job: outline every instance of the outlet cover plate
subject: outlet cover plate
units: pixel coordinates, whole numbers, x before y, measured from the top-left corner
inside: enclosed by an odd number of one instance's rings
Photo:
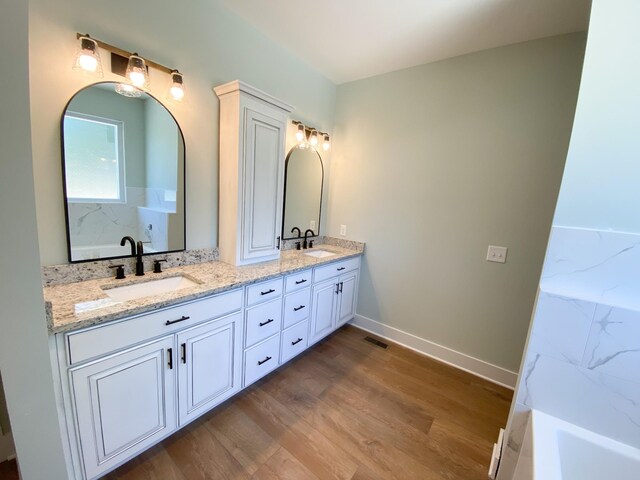
[[[486,259],[487,261],[501,263],[506,263],[508,248],[506,247],[489,245]]]
[[[347,234],[347,226],[345,225],[340,225],[340,235],[342,236],[346,236]]]

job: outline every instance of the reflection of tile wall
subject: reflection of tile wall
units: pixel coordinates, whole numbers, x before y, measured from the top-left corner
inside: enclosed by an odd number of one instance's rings
[[[530,337],[516,397],[516,405],[509,432],[499,479],[510,478],[507,472],[522,442],[527,410],[534,408],[640,449],[640,235],[554,226],[547,253]]]

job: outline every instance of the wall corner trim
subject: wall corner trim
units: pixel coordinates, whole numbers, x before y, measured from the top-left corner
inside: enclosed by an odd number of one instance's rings
[[[443,346],[390,326],[360,315],[356,315],[350,324],[356,327],[392,341],[419,353],[494,383],[513,390],[517,381],[517,373],[489,363]]]

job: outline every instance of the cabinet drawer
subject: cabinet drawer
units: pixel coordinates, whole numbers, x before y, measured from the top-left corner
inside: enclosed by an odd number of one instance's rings
[[[261,304],[246,310],[246,321],[245,348],[249,347],[266,338],[280,331],[281,325],[282,299],[276,299],[269,302]]]
[[[247,297],[246,301],[247,307],[263,301],[267,301],[276,298],[282,294],[282,278],[278,278],[270,281],[263,282],[247,287]]]
[[[285,296],[284,303],[284,317],[283,328],[286,328],[299,322],[307,318],[310,310],[311,290],[310,288],[305,288],[304,290],[300,290],[291,294]]]
[[[279,363],[280,335],[276,335],[263,342],[249,349],[245,353],[244,380],[244,386],[246,387],[278,367]]]
[[[314,268],[314,284],[325,280],[359,268],[360,261],[360,257],[354,257],[324,266]]]
[[[285,277],[285,292],[288,293],[310,286],[312,278],[312,269],[307,270],[303,271],[292,274]]]
[[[207,320],[215,318],[241,309],[242,305],[242,289],[237,289],[232,291],[147,314],[127,318],[122,320],[76,332],[65,334],[65,339],[69,365],[76,364],[156,337],[174,332]]]
[[[308,320],[305,320],[289,328],[282,332],[281,364],[294,357],[306,349],[308,342]]]

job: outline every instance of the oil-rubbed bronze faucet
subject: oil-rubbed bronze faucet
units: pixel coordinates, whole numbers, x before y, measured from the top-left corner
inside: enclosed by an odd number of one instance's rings
[[[142,261],[143,249],[143,241],[138,241],[136,246],[135,240],[130,236],[126,236],[121,239],[120,245],[123,246],[129,241],[131,248],[131,256],[136,258],[136,276],[144,276],[144,266]]]
[[[312,229],[307,229],[305,232],[304,236],[303,249],[311,248],[313,240],[310,241],[312,242],[308,242],[307,237],[310,232],[311,236],[315,236],[315,234]]]

